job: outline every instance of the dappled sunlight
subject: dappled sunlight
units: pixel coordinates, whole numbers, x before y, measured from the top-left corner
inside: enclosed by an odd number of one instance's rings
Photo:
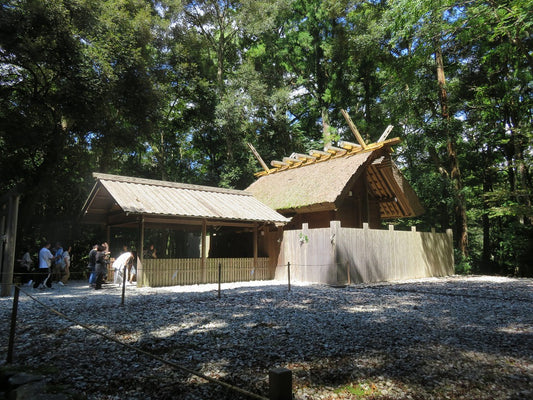
[[[97,331],[134,347],[124,351],[118,343],[106,344],[106,340],[47,311],[27,296],[21,294],[19,327],[26,341],[30,338],[50,344],[68,336],[68,342],[59,341],[59,348],[44,345],[42,354],[34,355],[26,345],[18,347],[17,357],[24,358],[31,353],[37,363],[61,360],[55,356],[70,357],[71,350],[98,345],[118,355],[122,363],[135,358],[134,348],[177,362],[211,376],[234,381],[240,379],[241,372],[257,381],[257,375],[266,378],[271,367],[287,367],[293,370],[295,393],[302,387],[327,387],[345,393],[361,391],[363,381],[383,395],[406,388],[422,394],[445,393],[453,398],[455,393],[450,391],[450,382],[460,382],[479,390],[480,382],[490,382],[498,373],[508,391],[513,389],[512,379],[525,379],[528,373],[523,366],[529,356],[524,351],[529,346],[533,325],[528,309],[530,294],[528,281],[505,280],[495,284],[485,281],[474,282],[467,278],[450,277],[445,279],[415,280],[407,282],[355,285],[342,288],[319,285],[295,285],[289,293],[286,287],[268,282],[228,285],[219,298],[217,291],[196,286],[175,288],[128,288],[123,307],[120,288],[112,285],[101,291],[92,291],[84,284],[59,291],[39,292],[35,297],[44,304],[60,311]],[[134,361],[140,372],[145,368],[150,377],[159,376],[152,366],[146,366],[144,361]],[[172,382],[175,375],[168,371],[168,381]],[[84,356],[91,365],[95,356]],[[107,357],[106,363],[117,363]]]
[[[363,313],[380,312],[384,311],[387,307],[383,306],[369,305],[368,306],[362,305],[357,305],[359,306],[349,307],[343,307],[342,309],[347,312],[354,313]]]
[[[497,329],[498,332],[500,332],[508,334],[533,334],[533,326],[524,324],[510,324],[510,325],[503,327]]]
[[[209,331],[213,331],[223,329],[228,327],[228,323],[224,321],[213,321],[206,324],[197,326],[196,328],[192,329],[191,328],[191,333],[200,333]]]

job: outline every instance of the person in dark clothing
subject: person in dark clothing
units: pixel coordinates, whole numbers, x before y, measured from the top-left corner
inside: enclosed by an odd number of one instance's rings
[[[96,254],[95,272],[96,274],[95,290],[101,289],[104,278],[107,273],[107,267],[109,263],[109,253],[107,249],[106,243],[98,246]]]
[[[89,284],[91,287],[95,285],[96,279],[96,274],[95,270],[96,264],[96,255],[98,247],[98,245],[94,245],[89,254],[88,268],[90,273],[89,280]]]

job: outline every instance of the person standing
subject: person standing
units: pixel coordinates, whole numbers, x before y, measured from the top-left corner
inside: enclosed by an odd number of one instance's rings
[[[150,244],[148,249],[145,250],[144,254],[144,258],[147,259],[156,259],[157,257],[157,251],[155,248],[154,244]]]
[[[88,268],[90,273],[89,280],[89,284],[91,287],[95,285],[96,279],[96,274],[95,270],[96,264],[96,255],[98,247],[99,246],[95,244],[92,248],[89,253]]]
[[[109,261],[109,255],[107,251],[107,246],[104,244],[98,246],[96,256],[95,272],[96,274],[95,290],[98,290],[102,288],[102,284],[104,280],[107,273],[107,268]]]
[[[62,268],[61,275],[61,279],[59,282],[60,285],[66,285],[70,276],[70,270],[69,270],[71,262],[71,246],[66,246],[64,251],[63,252],[63,260],[64,262]]]
[[[123,284],[123,280],[125,276],[125,273],[133,261],[133,255],[129,252],[124,252],[113,262],[112,266],[114,271],[114,283],[121,285]]]
[[[18,260],[20,268],[21,279],[21,283],[23,284],[27,283],[30,287],[33,283],[32,271],[33,269],[33,261],[29,252],[29,248],[25,247],[23,257],[19,260]]]
[[[55,282],[59,283],[61,279],[62,273],[63,268],[64,270],[64,264],[63,255],[64,251],[61,243],[57,242],[54,248],[54,261],[52,265],[52,277],[51,279]]]
[[[45,242],[42,248],[39,252],[39,264],[38,273],[36,274],[35,281],[33,285],[34,289],[47,287],[51,288],[52,284],[51,279],[51,268],[54,257],[50,251],[51,242]]]

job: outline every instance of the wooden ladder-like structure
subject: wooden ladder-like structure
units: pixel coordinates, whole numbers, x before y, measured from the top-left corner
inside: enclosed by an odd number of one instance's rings
[[[400,143],[401,139],[397,137],[391,139],[387,139],[394,126],[389,125],[376,143],[366,144],[357,128],[346,111],[342,109],[341,111],[358,143],[354,143],[346,141],[340,141],[337,147],[329,145],[323,150],[310,150],[309,154],[293,153],[288,157],[283,157],[282,161],[274,160],[269,164],[274,168],[269,168],[251,143],[247,144],[263,168],[263,170],[255,173],[256,178],[262,176],[319,162],[326,161],[330,159],[350,156],[361,153],[368,152],[387,147],[390,149],[392,146]]]

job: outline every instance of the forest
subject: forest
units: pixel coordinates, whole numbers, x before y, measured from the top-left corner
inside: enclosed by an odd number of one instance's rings
[[[17,243],[36,246],[44,239],[87,244],[96,233],[91,228],[79,224],[80,211],[94,182],[92,172],[98,172],[241,189],[247,187],[261,167],[246,145],[251,142],[266,162],[294,152],[304,153],[341,140],[355,140],[340,111],[344,108],[367,141],[376,142],[387,125],[395,125],[390,137],[401,137],[402,143],[395,147],[394,159],[420,197],[426,212],[415,219],[390,221],[400,228],[415,225],[420,231],[454,229],[456,272],[533,276],[533,128],[533,3],[529,0],[151,0],[2,0],[0,12],[0,195],[13,190],[21,194]]]

